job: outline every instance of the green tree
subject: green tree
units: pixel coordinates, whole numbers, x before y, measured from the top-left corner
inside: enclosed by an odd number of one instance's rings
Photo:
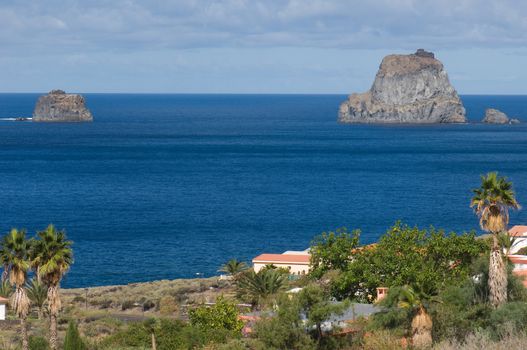
[[[486,175],[481,177],[481,187],[473,190],[474,195],[470,203],[479,219],[480,227],[485,231],[490,232],[493,236],[492,248],[490,253],[489,266],[489,301],[495,308],[507,301],[507,264],[504,259],[502,250],[499,241],[499,234],[506,233],[509,220],[509,209],[519,209],[520,206],[515,197],[511,182],[507,181],[505,177],[498,176],[497,172],[491,172]]]
[[[237,282],[238,293],[241,297],[250,302],[256,307],[273,295],[284,289],[286,280],[286,276],[284,272],[279,269],[263,268],[257,274],[252,270],[246,272],[240,275]]]
[[[426,286],[428,294],[435,295],[445,284],[455,280],[462,280],[468,276],[470,266],[473,260],[488,248],[483,240],[476,240],[474,233],[458,235],[452,233],[447,235],[444,231],[437,231],[433,228],[429,231],[407,226],[398,222],[384,234],[376,245],[359,250],[354,254],[354,258],[343,272],[332,281],[333,295],[338,298],[351,298],[366,302],[372,302],[376,296],[376,287],[389,287],[409,285],[419,285]]]
[[[71,248],[72,242],[67,240],[64,231],[57,231],[53,225],[50,225],[43,231],[37,233],[38,240],[31,245],[33,250],[31,256],[33,257],[32,266],[38,266],[37,270],[43,282],[47,287],[47,303],[49,311],[50,321],[50,346],[52,350],[57,350],[57,319],[61,306],[61,302],[59,293],[61,280],[70,267],[73,262],[73,253]]]
[[[43,317],[44,306],[46,302],[47,298],[47,288],[40,282],[36,279],[31,279],[30,283],[27,284],[26,287],[27,294],[32,304],[37,307],[38,319],[42,319]]]
[[[203,330],[224,330],[229,331],[238,336],[243,327],[243,323],[239,318],[239,313],[235,304],[228,301],[221,296],[220,296],[212,307],[200,306],[197,308],[189,311],[190,324]]]
[[[296,297],[291,300],[284,294],[278,296],[276,312],[274,315],[265,316],[255,324],[253,337],[263,344],[262,348],[270,350],[280,350],[284,349],[293,350],[312,350],[316,349],[316,342],[307,334],[305,325],[301,317],[301,307]]]
[[[324,232],[320,235],[314,238],[310,246],[311,262],[310,260],[311,268],[310,275],[316,278],[320,278],[325,273],[331,270],[345,270],[347,266],[352,260],[354,251],[359,245],[360,230],[354,230],[350,234],[346,228],[340,228],[333,232]]]
[[[298,295],[298,300],[301,310],[308,320],[307,325],[315,327],[315,338],[320,344],[323,334],[322,329],[322,325],[325,321],[329,320],[332,315],[339,315],[343,313],[345,309],[349,306],[349,302],[342,302],[340,303],[331,301],[330,296],[319,284],[310,284],[302,289]]]
[[[64,341],[64,350],[83,350],[87,349],[87,348],[84,342],[81,337],[76,324],[74,321],[70,321],[68,327],[66,335]]]
[[[8,264],[9,268],[9,280],[11,285],[15,287],[15,291],[12,295],[10,305],[14,309],[15,313],[20,319],[20,324],[22,340],[22,350],[28,350],[29,346],[28,341],[28,335],[26,321],[30,306],[30,301],[26,293],[24,286],[27,279],[27,273],[30,267],[29,254],[29,242],[26,238],[26,232],[22,230],[12,229],[3,241],[3,248],[5,256],[5,260]]]
[[[246,263],[242,261],[238,261],[237,259],[233,258],[221,267],[221,268],[217,271],[226,273],[234,277],[248,268],[247,264]]]

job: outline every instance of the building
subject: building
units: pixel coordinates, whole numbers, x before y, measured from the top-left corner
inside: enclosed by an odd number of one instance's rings
[[[510,236],[513,241],[512,245],[509,251],[508,257],[513,265],[513,273],[523,279],[523,283],[527,288],[527,255],[522,254],[518,254],[522,248],[527,247],[527,226],[523,225],[515,225],[508,231]]]
[[[514,225],[508,232],[510,237],[514,240],[509,252],[509,254],[513,254],[517,253],[520,249],[527,247],[527,226],[523,225]]]
[[[309,272],[310,260],[310,254],[306,251],[288,251],[282,254],[262,254],[256,257],[252,260],[254,271],[258,272],[267,265],[272,265],[279,268],[284,268],[290,271],[291,274],[298,275],[303,275]]]
[[[5,320],[6,318],[6,305],[8,304],[9,300],[5,298],[1,297],[0,298],[0,320]]]

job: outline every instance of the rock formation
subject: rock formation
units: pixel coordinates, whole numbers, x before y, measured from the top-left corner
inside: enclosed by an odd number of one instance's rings
[[[75,94],[67,94],[61,90],[52,90],[49,94],[41,96],[38,100],[33,113],[33,121],[42,122],[79,122],[92,121],[93,119],[91,112],[86,108],[84,99],[81,95]]]
[[[389,55],[384,58],[376,75],[374,83],[370,90],[364,93],[350,95],[347,101],[343,102],[340,106],[338,120],[343,123],[466,123],[465,110],[456,91],[450,83],[446,72],[441,62],[435,58],[433,53],[419,49],[416,53],[408,55]]]
[[[516,124],[521,122],[517,119],[513,119],[515,118],[509,119],[509,118],[506,114],[496,109],[490,108],[485,110],[485,118],[481,121],[484,123],[497,124]]]

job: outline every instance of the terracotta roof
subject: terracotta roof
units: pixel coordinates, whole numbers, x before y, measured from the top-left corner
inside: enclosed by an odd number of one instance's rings
[[[515,225],[508,231],[510,236],[516,237],[520,237],[526,235],[527,235],[527,226],[523,225]]]
[[[310,258],[310,254],[299,255],[301,254],[261,254],[253,259],[253,264],[254,262],[267,263],[278,263],[299,264],[309,264]]]
[[[527,264],[527,256],[523,255],[508,255],[508,257],[511,262],[515,264],[519,264],[522,263]]]
[[[3,297],[0,296],[0,304],[5,304],[9,302],[9,299],[7,299]]]

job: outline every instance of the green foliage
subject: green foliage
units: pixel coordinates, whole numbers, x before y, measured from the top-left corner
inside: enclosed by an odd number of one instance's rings
[[[331,270],[342,270],[346,269],[347,265],[351,262],[354,250],[359,244],[360,230],[354,230],[350,234],[346,228],[340,228],[333,232],[324,232],[320,235],[314,238],[311,244],[310,252],[311,256],[311,268],[310,275],[316,278],[320,278],[325,273]]]
[[[520,206],[515,197],[515,193],[513,189],[512,184],[506,177],[499,176],[497,172],[490,172],[485,176],[481,176],[481,186],[473,190],[474,196],[471,201],[470,206],[474,208],[475,213],[480,217],[480,225],[483,230],[494,233],[506,231],[506,227],[509,221],[509,208],[519,210]]]
[[[64,231],[58,231],[51,223],[45,230],[37,233],[37,239],[33,241],[31,252],[31,264],[46,284],[57,285],[73,263],[73,252],[71,248],[73,243],[67,239]]]
[[[34,336],[30,336],[29,339],[29,349],[32,350],[48,350],[50,349],[48,341],[43,337]]]
[[[218,344],[227,342],[229,332],[218,330],[203,330],[185,323],[179,320],[171,320],[167,319],[155,320],[152,319],[141,323],[134,323],[129,325],[127,329],[123,330],[105,338],[99,345],[101,349],[142,348],[148,349],[151,348],[151,338],[153,333],[156,339],[157,349],[161,350],[198,349],[210,343]]]
[[[233,332],[233,334],[239,334],[243,326],[243,322],[238,318],[239,314],[235,304],[226,300],[223,297],[219,297],[214,305],[210,307],[205,306],[201,306],[195,309],[189,311],[190,324],[202,330],[224,330]]]
[[[70,321],[69,323],[67,332],[64,341],[64,350],[83,350],[87,349],[87,348],[79,333],[76,323],[74,321]]]
[[[472,261],[488,248],[484,241],[476,240],[473,233],[460,235],[452,233],[448,234],[432,229],[428,231],[409,227],[398,222],[383,235],[375,246],[362,249],[355,254],[353,261],[349,263],[346,269],[336,280],[332,281],[333,295],[338,298],[354,298],[361,301],[371,302],[376,294],[376,287],[388,287],[409,285],[418,286],[427,294],[434,295],[448,283],[466,278],[469,272],[469,267]]]
[[[496,340],[506,333],[511,331],[511,329],[519,333],[524,330],[527,323],[527,304],[523,302],[509,302],[492,311],[489,322],[489,329],[490,333]]]
[[[293,350],[316,349],[316,343],[307,333],[304,325],[300,316],[301,307],[296,299],[290,300],[286,295],[281,295],[278,300],[276,314],[271,317],[266,317],[256,323],[253,336],[264,345],[263,349],[276,350],[289,349]]]
[[[47,297],[47,287],[37,280],[33,278],[26,286],[27,295],[31,301],[32,305],[36,306],[37,308],[42,309],[46,301]]]
[[[8,280],[3,280],[5,281],[0,282],[0,297],[9,298],[13,292],[13,288],[9,282]]]
[[[224,272],[232,276],[234,276],[242,272],[248,268],[247,264],[245,262],[239,261],[234,258],[230,260],[225,264],[217,271],[222,272]]]
[[[298,295],[298,301],[301,310],[307,318],[307,326],[315,326],[315,337],[320,340],[322,336],[321,326],[323,322],[328,320],[332,315],[339,315],[343,313],[345,309],[349,306],[349,302],[338,303],[330,301],[330,296],[319,284],[312,284],[305,287]]]
[[[237,282],[237,288],[239,297],[250,302],[254,305],[258,305],[271,296],[283,290],[285,286],[286,278],[287,280],[286,273],[280,269],[265,268],[256,273],[252,270],[247,271],[240,275]]]

